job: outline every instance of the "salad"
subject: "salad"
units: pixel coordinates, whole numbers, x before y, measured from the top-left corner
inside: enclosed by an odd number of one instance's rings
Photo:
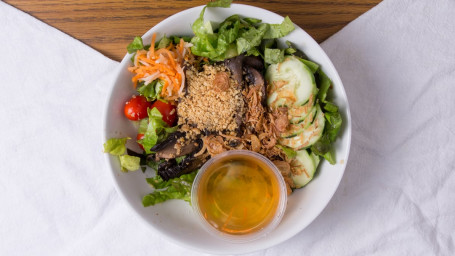
[[[343,122],[337,106],[329,99],[331,81],[316,62],[312,61],[289,41],[281,46],[278,39],[286,36],[294,30],[294,25],[288,16],[279,24],[264,23],[259,19],[234,15],[227,18],[215,28],[210,21],[203,20],[206,8],[229,7],[232,1],[215,1],[207,4],[192,25],[193,36],[172,35],[159,37],[153,34],[150,44],[144,44],[141,37],[136,37],[127,49],[131,56],[131,65],[128,69],[132,75],[132,85],[137,92],[125,103],[124,114],[137,128],[137,137],[111,138],[104,144],[104,152],[117,156],[123,172],[141,170],[152,174],[144,180],[152,187],[151,193],[142,197],[143,206],[150,206],[171,199],[190,201],[191,186],[199,168],[212,157],[228,150],[241,149],[257,152],[271,160],[279,169],[287,185],[288,193],[303,187],[312,180],[322,159],[335,164],[333,145]],[[136,140],[141,150],[132,150],[126,146],[127,140]]]

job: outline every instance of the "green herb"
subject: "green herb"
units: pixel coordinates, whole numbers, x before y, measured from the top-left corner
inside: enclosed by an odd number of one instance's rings
[[[146,179],[149,184],[157,190],[143,197],[142,203],[144,207],[150,206],[166,201],[170,199],[181,199],[190,202],[191,200],[191,187],[197,172],[193,172],[188,174],[185,174],[179,177],[165,181],[158,175],[152,178],[148,178]]]
[[[132,138],[126,137],[124,138],[113,138],[109,139],[103,144],[104,148],[104,152],[113,155],[120,156],[118,155],[123,155],[126,151],[126,147],[125,145],[127,140]]]

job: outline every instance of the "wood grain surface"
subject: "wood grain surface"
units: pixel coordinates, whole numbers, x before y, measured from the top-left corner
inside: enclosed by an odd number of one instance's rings
[[[170,1],[160,0],[33,0],[6,0],[5,2],[26,12],[48,24],[66,33],[99,51],[108,57],[118,61],[122,59],[126,52],[126,47],[135,36],[143,34],[156,24],[171,15],[188,8],[206,4],[207,0],[174,0]],[[304,29],[320,43],[338,31],[351,21],[378,4],[381,0],[317,0],[299,1],[295,0],[281,1],[277,0],[263,1],[245,0],[247,1],[233,1],[237,3],[242,3],[264,8],[284,16],[288,15],[292,21]]]

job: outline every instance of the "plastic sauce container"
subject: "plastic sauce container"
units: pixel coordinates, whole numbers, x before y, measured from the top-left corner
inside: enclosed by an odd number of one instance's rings
[[[220,154],[212,158],[201,167],[193,183],[191,194],[192,207],[200,219],[202,224],[206,230],[222,239],[233,242],[246,242],[260,238],[273,230],[280,222],[285,212],[287,196],[286,185],[282,176],[274,164],[261,154],[245,150],[232,150]]]

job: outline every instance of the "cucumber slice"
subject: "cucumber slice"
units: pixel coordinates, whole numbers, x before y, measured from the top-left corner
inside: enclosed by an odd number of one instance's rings
[[[306,111],[306,113],[301,115],[300,117],[293,117],[290,119],[290,123],[293,124],[302,124],[304,128],[308,127],[314,120],[316,115],[317,109],[314,105],[309,111]],[[290,112],[293,110],[291,109],[287,110]]]
[[[289,138],[294,137],[300,134],[314,122],[316,115],[317,109],[315,106],[310,110],[308,115],[304,116],[306,117],[302,119],[295,119],[297,123],[292,124],[294,119],[292,119],[291,118],[291,123],[286,131],[280,134],[281,137],[285,138]]]
[[[306,123],[305,121],[297,125],[302,129],[295,128],[292,124],[290,128],[297,132],[295,132],[292,137],[286,137],[284,136],[289,135],[288,131],[282,133],[278,141],[281,145],[289,147],[297,150],[299,149],[306,148],[312,145],[321,138],[324,129],[325,123],[324,113],[322,111],[318,103],[315,107],[316,109],[316,117],[308,127],[305,127]],[[298,134],[297,131],[301,131]]]
[[[291,106],[299,107],[308,102],[311,95],[314,95],[317,90],[314,76],[310,69],[297,58],[293,56],[287,56],[283,62],[276,64],[270,65],[267,69],[265,76],[268,83],[269,89],[268,87],[269,96],[267,100],[267,103],[270,107],[275,108],[282,106],[292,107]]]
[[[291,138],[301,134],[305,129],[302,124],[291,124],[286,131],[281,133],[280,136],[280,137],[285,138]]]
[[[313,178],[319,163],[319,157],[312,153],[310,155],[305,149],[303,150],[296,151],[296,157],[291,164],[292,168],[292,173],[291,177],[295,184],[296,188],[300,188],[304,186],[310,182]]]

